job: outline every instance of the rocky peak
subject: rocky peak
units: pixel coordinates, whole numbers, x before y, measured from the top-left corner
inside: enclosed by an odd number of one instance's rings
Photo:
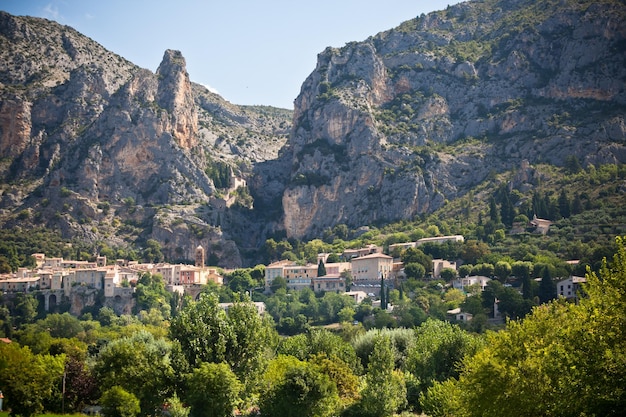
[[[173,135],[181,147],[185,149],[189,149],[197,146],[198,120],[198,116],[196,111],[192,89],[188,74],[186,70],[186,62],[180,51],[170,50],[166,50],[164,54],[163,59],[157,70],[158,83],[157,101],[158,105],[169,112],[171,116]]]
[[[626,6],[620,1],[491,0],[466,2],[404,22],[401,26],[340,48],[328,48],[318,56],[317,67],[304,83],[295,104],[293,134],[286,149],[291,165],[290,179],[283,194],[284,224],[288,237],[311,237],[340,222],[354,227],[369,223],[394,221],[434,211],[447,201],[462,195],[485,179],[490,172],[506,172],[516,168],[522,160],[562,164],[570,154],[591,165],[611,161],[624,162],[626,134],[624,112],[626,101],[624,55]]]

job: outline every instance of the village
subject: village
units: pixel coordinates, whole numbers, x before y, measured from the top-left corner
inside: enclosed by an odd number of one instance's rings
[[[46,256],[42,253],[33,254],[36,264],[36,269],[20,268],[15,273],[0,275],[0,290],[1,294],[31,293],[37,297],[45,312],[54,311],[62,303],[69,304],[69,313],[79,315],[84,307],[93,305],[99,293],[104,297],[104,305],[112,308],[118,315],[131,314],[134,304],[135,284],[144,273],[161,276],[166,290],[196,299],[208,284],[224,285],[224,271],[219,268],[205,265],[205,251],[201,245],[195,249],[195,264],[143,263],[121,259],[108,263],[106,257],[98,255],[94,261],[78,261]],[[369,296],[375,303],[384,288],[397,288],[399,283],[406,278],[402,261],[384,253],[382,246],[370,245],[363,248],[345,250],[339,257],[342,262],[328,262],[329,253],[318,254],[318,263],[302,265],[289,260],[281,260],[265,266],[264,288],[258,288],[269,294],[275,279],[280,277],[285,280],[287,290],[296,291],[307,288],[317,293],[332,292],[349,295],[357,305]],[[466,293],[478,287],[482,291],[493,277],[476,275],[470,276],[458,276],[456,262],[433,258],[430,279],[441,279],[442,271],[453,270],[456,277],[447,284]],[[460,235],[423,238],[416,241],[389,245],[388,252],[393,254],[428,243],[463,242],[464,238]],[[557,282],[557,295],[567,299],[575,299],[585,278],[571,276]],[[472,315],[457,308],[447,313],[456,321],[471,321]],[[265,311],[264,303],[256,303],[259,314]],[[493,315],[498,316],[496,304]],[[320,273],[320,264],[324,272]]]

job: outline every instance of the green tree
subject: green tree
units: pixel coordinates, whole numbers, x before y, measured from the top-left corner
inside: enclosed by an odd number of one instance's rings
[[[53,356],[49,355],[33,354],[28,347],[22,347],[15,343],[0,343],[0,386],[5,397],[5,407],[11,410],[11,416],[29,417],[36,414],[41,414],[44,409],[44,403],[52,398],[55,388],[61,381],[64,369],[65,355]]]
[[[317,276],[320,277],[326,276],[326,269],[324,263],[322,259],[320,259],[318,265],[318,267]]]
[[[272,417],[323,417],[335,415],[341,405],[336,385],[331,380],[329,376],[320,370],[318,366],[305,362],[296,362],[288,365],[283,375],[278,377],[278,381],[261,397],[260,406],[262,415]]]
[[[38,302],[36,298],[32,295],[24,293],[18,293],[16,297],[14,310],[11,315],[14,319],[13,321],[18,329],[24,324],[33,323],[37,315]]]
[[[605,260],[598,274],[590,272],[586,275],[585,297],[581,298],[578,304],[556,301],[536,307],[523,321],[509,322],[507,330],[489,334],[485,347],[475,355],[464,360],[458,387],[462,415],[473,416],[532,415],[554,415],[577,416],[588,415],[621,416],[626,404],[626,317],[623,313],[626,309],[626,240],[617,237],[618,248],[611,265]]]
[[[550,271],[550,268],[546,266],[543,270],[542,277],[539,287],[539,299],[541,303],[545,303],[552,300],[556,298],[556,284],[553,282]]]
[[[420,264],[424,267],[425,273],[432,271],[432,257],[426,254],[421,250],[417,248],[408,248],[402,253],[401,259],[405,266],[409,264],[415,263]]]
[[[287,282],[285,278],[279,276],[279,277],[274,278],[270,286],[272,293],[276,293],[280,289],[282,289],[286,290],[287,286]]]
[[[218,306],[218,299],[216,294],[201,294],[199,300],[188,304],[170,323],[170,337],[179,342],[189,363],[193,368],[201,362],[208,362],[219,363],[226,361],[226,352],[229,341],[233,337],[231,327],[227,320],[226,312]]]
[[[520,279],[522,283],[522,290],[523,298],[527,299],[531,299],[533,297],[533,293],[531,281],[531,277],[533,270],[533,265],[531,262],[523,261],[516,261],[511,264],[511,273],[516,277]]]
[[[440,278],[446,281],[446,282],[450,282],[455,279],[457,275],[457,271],[453,268],[443,268],[440,273]]]
[[[558,199],[559,213],[561,217],[565,218],[569,218],[571,214],[571,208],[572,204],[570,201],[565,189],[561,189]]]
[[[407,370],[420,380],[421,391],[423,392],[436,381],[443,381],[449,378],[456,378],[459,374],[458,366],[466,355],[473,355],[482,345],[482,340],[478,337],[465,332],[457,325],[433,319],[429,319],[416,330],[416,341],[409,352],[407,362]]]
[[[168,413],[170,417],[188,417],[190,412],[190,408],[186,406],[178,397],[177,395],[173,395],[172,397],[167,400],[166,404]]]
[[[406,394],[407,396],[406,386],[402,374],[394,369],[394,356],[391,341],[388,337],[376,336],[372,353],[369,358],[368,370],[365,377],[365,381],[366,385],[362,392],[362,398],[359,405],[360,415],[364,416],[381,417],[390,416],[402,409],[407,405]]]
[[[162,249],[161,244],[157,240],[153,239],[148,239],[146,242],[146,246],[143,252],[143,259],[147,262],[158,263],[164,261],[164,256],[161,251]]]
[[[463,278],[468,276],[471,274],[473,266],[468,264],[464,264],[464,265],[459,266],[458,271],[458,275]]]
[[[422,264],[418,263],[410,263],[405,265],[404,269],[407,279],[420,279],[424,278],[426,271],[426,270]]]
[[[137,298],[136,309],[137,311],[155,309],[161,312],[163,318],[169,318],[171,313],[170,299],[172,295],[166,289],[163,277],[159,274],[144,273],[138,280],[135,292]]]
[[[243,301],[237,301],[229,308],[226,319],[231,330],[229,333],[231,337],[227,341],[225,359],[245,388],[243,394],[247,397],[256,392],[259,381],[267,365],[268,359],[278,343],[278,337],[268,316],[262,317],[258,312],[254,304],[244,297]]]
[[[164,400],[170,396],[173,384],[174,371],[171,365],[171,344],[163,339],[155,339],[153,335],[145,331],[140,331],[129,336],[114,340],[100,350],[95,362],[94,371],[101,386],[105,390],[118,386],[137,397],[140,402],[142,413],[149,414],[160,408]]]
[[[356,311],[351,307],[344,307],[339,311],[337,316],[339,321],[343,323],[347,323],[352,322],[356,313]]]
[[[186,399],[191,408],[191,412],[194,417],[223,417],[232,416],[235,408],[240,400],[239,396],[243,386],[229,366],[225,363],[201,363],[199,367],[194,369],[187,382],[187,390]]]
[[[231,290],[235,293],[241,293],[243,294],[249,291],[254,289],[256,287],[256,283],[247,269],[236,269],[236,270],[226,275],[226,279]]]
[[[191,302],[171,321],[170,334],[173,339],[178,341],[190,365],[195,368],[200,362],[215,363],[226,362],[244,385],[244,395],[251,395],[255,390],[259,377],[263,373],[269,353],[274,349],[277,343],[277,337],[269,317],[263,318],[258,314],[255,306],[246,298],[242,301],[236,301],[229,309],[227,314],[219,305],[216,294],[202,294],[197,302]]]
[[[140,401],[131,393],[130,393],[120,386],[113,386],[105,391],[99,401],[102,407],[102,412],[105,417],[134,417],[140,414]]]
[[[512,272],[512,268],[511,264],[508,263],[510,262],[503,261],[499,261],[495,264],[493,272],[494,274],[498,279],[499,280],[504,283],[509,276],[510,276]]]
[[[488,255],[490,252],[489,246],[486,243],[475,240],[467,240],[461,249],[460,255],[462,260],[466,263],[471,264],[476,264],[478,260]]]

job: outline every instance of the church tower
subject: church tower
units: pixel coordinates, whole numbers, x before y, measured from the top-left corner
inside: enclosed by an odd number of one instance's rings
[[[195,266],[197,267],[204,268],[205,266],[205,255],[203,247],[200,245],[196,248],[195,253]]]

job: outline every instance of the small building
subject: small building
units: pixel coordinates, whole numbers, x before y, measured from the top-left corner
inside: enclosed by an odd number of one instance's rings
[[[446,260],[440,259],[433,259],[432,264],[432,274],[434,278],[440,278],[441,271],[446,268],[454,269],[456,272],[456,262],[451,262]]]
[[[266,306],[264,302],[251,302],[253,303],[256,309],[258,314],[261,315],[265,314],[266,308]],[[234,304],[234,303],[230,302],[232,303],[218,303],[219,307],[227,312]]]
[[[534,233],[542,234],[543,235],[547,234],[552,223],[551,221],[543,219],[538,218],[535,214],[532,219],[529,223],[530,227],[534,228]]]
[[[345,279],[338,274],[328,274],[323,277],[318,277],[312,278],[311,282],[313,291],[318,292],[346,292]]]
[[[570,276],[570,277],[557,283],[557,296],[565,298],[569,300],[578,300],[578,294],[581,292],[582,288],[581,289],[582,284],[586,282],[586,278],[574,276]]]
[[[355,284],[362,282],[380,282],[381,277],[386,279],[389,278],[393,269],[393,257],[380,253],[375,253],[370,255],[354,258],[351,261],[351,268],[353,280]]]
[[[417,247],[424,244],[429,243],[441,244],[449,241],[463,243],[465,238],[461,235],[451,235],[449,236],[429,237],[420,239],[415,242]]]
[[[287,288],[293,290],[301,290],[305,288],[312,288],[312,279],[317,278],[318,266],[317,264],[309,264],[305,265],[291,265],[283,267],[283,276],[287,282]]]
[[[39,284],[40,278],[38,277],[33,277],[29,278],[12,278],[0,280],[0,292],[25,292],[29,290],[33,290],[37,288]]]
[[[487,284],[491,279],[487,277],[483,276],[470,276],[462,278],[458,278],[452,281],[453,288],[459,289],[464,292],[467,287],[475,285],[479,285],[483,292]]]
[[[293,265],[293,262],[288,260],[282,260],[277,262],[272,263],[265,268],[265,291],[268,292],[270,291],[270,287],[275,278],[280,277],[284,277],[284,268],[288,265]]]
[[[353,298],[353,299],[356,304],[360,304],[364,299],[368,297],[367,293],[363,291],[351,291],[344,293],[347,295]]]
[[[350,260],[354,258],[362,257],[373,254],[382,254],[384,248],[371,244],[363,248],[355,249],[347,249],[343,251],[342,257],[346,260]]]

